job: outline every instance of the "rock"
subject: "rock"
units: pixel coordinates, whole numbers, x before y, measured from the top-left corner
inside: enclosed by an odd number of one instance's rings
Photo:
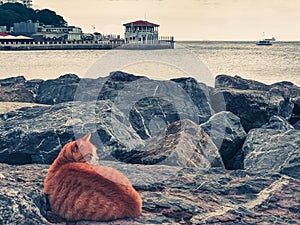
[[[0,105],[0,114],[5,114],[11,111],[16,111],[18,109],[26,107],[42,106],[46,106],[45,105],[41,105],[33,103],[16,102],[1,102]]]
[[[151,80],[145,77],[136,76],[118,71],[119,72],[112,72],[103,85],[100,92],[98,99],[110,99],[129,119],[132,126],[143,140],[156,135],[162,128],[178,120],[187,119],[191,120],[198,124],[207,120],[213,113],[209,103],[208,92],[208,88],[204,85],[201,84],[190,78],[184,79],[176,79],[169,81],[165,81]]]
[[[25,87],[33,92],[36,102],[42,104],[55,104],[72,101],[80,101],[85,102],[99,100],[111,100],[124,114],[129,120],[132,126],[143,140],[156,135],[164,126],[181,119],[189,119],[199,124],[206,121],[214,113],[210,105],[208,91],[208,87],[204,84],[199,83],[195,80],[191,78],[183,78],[166,81],[151,80],[145,77],[129,74],[119,71],[111,73],[108,77],[93,79],[84,78],[80,80],[76,75],[68,74],[55,79],[43,81],[35,80],[25,82]]]
[[[210,136],[212,140],[218,148],[226,169],[240,169],[243,159],[239,159],[237,162],[234,160],[237,154],[241,149],[245,139],[247,135],[242,126],[239,117],[230,112],[223,111],[214,115],[205,123],[201,124],[201,128],[203,128],[206,133]]]
[[[300,120],[300,88],[292,83],[287,81],[278,82],[270,85],[263,84],[263,83],[251,80],[240,78],[242,77],[236,76],[232,77],[227,75],[220,75],[216,77],[215,86],[217,88],[231,88],[243,90],[251,90],[268,91],[273,90],[273,92],[277,92],[282,94],[285,98],[290,99],[292,103],[294,103],[293,113],[290,119],[291,124],[295,124],[296,122]]]
[[[160,131],[158,135],[147,140],[144,145],[131,151],[131,152],[125,155],[122,153],[113,156],[120,160],[129,163],[144,164],[148,165],[159,164],[172,166],[189,167],[196,167],[204,170],[213,167],[223,167],[222,159],[219,154],[218,150],[209,137],[200,127],[191,121],[187,120],[180,120],[169,125]]]
[[[247,132],[251,129],[260,127],[264,124],[268,122],[271,117],[275,115],[280,116],[286,119],[290,119],[292,114],[294,105],[289,98],[285,98],[282,93],[275,90],[265,91],[248,90],[226,89],[223,88],[219,89],[215,89],[212,98],[212,105],[215,111],[218,112],[223,110],[230,111],[241,119],[241,122],[246,132]]]
[[[209,89],[206,84],[197,82],[194,78],[179,78],[175,79],[171,79],[171,81],[173,81],[180,84],[180,85],[183,89],[188,95],[191,99],[192,101],[197,107],[199,111],[199,116],[198,114],[199,119],[199,123],[202,123],[207,121],[214,113],[213,109],[211,108],[209,96]]]
[[[0,101],[22,102],[36,102],[37,91],[39,87],[39,84],[43,81],[38,79],[34,80],[27,81],[24,76],[16,76],[18,77],[13,77],[0,80]]]
[[[35,99],[33,93],[27,89],[21,86],[17,87],[4,87],[0,86],[0,102],[35,102]]]
[[[29,224],[41,224],[50,225],[51,223],[47,221],[45,217],[42,215],[41,210],[44,206],[45,198],[42,192],[43,184],[43,180],[47,171],[48,166],[36,165],[30,165],[25,167],[9,166],[5,164],[0,164],[0,218],[1,224],[18,224],[22,225]]]
[[[148,166],[124,164],[117,162],[101,161],[100,164],[114,167],[127,176],[141,195],[143,202],[143,211],[140,217],[132,219],[124,219],[108,222],[113,225],[122,224],[126,225],[153,224],[214,224],[218,225],[225,224],[271,224],[275,221],[279,224],[299,224],[300,196],[299,197],[300,180],[277,174],[268,173],[254,174],[241,170],[228,172],[220,168],[215,168],[204,172],[196,168],[181,169],[173,166],[153,165]],[[22,225],[33,224],[67,224],[64,220],[53,213],[42,191],[44,178],[50,165],[35,165],[11,166],[4,164],[0,164],[0,216],[2,224],[18,224]],[[85,221],[76,221],[73,225],[101,225],[108,224],[107,222]]]
[[[23,86],[26,80],[24,76],[18,76],[16,77],[12,77],[4,79],[0,79],[0,87],[8,87]]]
[[[254,90],[267,91],[270,89],[268,85],[262,83],[257,81],[246,79],[243,78],[239,76],[234,76],[234,77],[226,75],[217,75],[215,79],[215,88],[232,88],[242,90]]]
[[[64,102],[73,101],[76,90],[79,82],[80,82],[80,78],[78,76],[71,74],[66,74],[68,75],[61,76],[57,79],[49,80],[41,82],[39,85],[38,93],[37,98],[37,102],[43,104],[50,104],[50,105]]]
[[[125,124],[126,120],[121,112],[113,106],[111,102],[107,100],[108,101],[63,103],[52,106],[39,106],[23,108],[0,115],[0,162],[4,163],[15,164],[42,163],[51,164],[58,154],[63,145],[81,136],[89,131],[93,133],[93,141],[99,149],[99,154],[100,158],[111,157],[111,153],[115,151],[127,151],[134,148],[138,145],[143,143],[135,132],[129,126]]]
[[[24,85],[24,87],[28,90],[33,93],[34,100],[37,104],[37,98],[40,85],[40,84],[44,82],[44,80],[40,79],[35,79],[31,80],[27,80]]]
[[[298,121],[298,122],[293,125],[293,126],[296,130],[300,130],[300,121]]]
[[[269,123],[261,128],[251,130],[248,135],[242,149],[244,156],[244,169],[251,172],[274,171],[283,173],[293,177],[300,178],[300,153],[299,142],[300,132],[296,130],[282,118],[278,117],[272,117]]]

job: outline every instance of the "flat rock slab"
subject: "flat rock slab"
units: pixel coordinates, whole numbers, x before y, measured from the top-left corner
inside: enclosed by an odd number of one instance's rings
[[[127,175],[141,195],[143,200],[143,215],[137,218],[113,221],[108,223],[85,221],[79,221],[75,223],[67,223],[52,215],[47,206],[42,192],[43,186],[43,180],[47,174],[48,165],[34,165],[12,166],[5,164],[0,164],[0,220],[5,224],[73,224],[77,225],[126,224],[130,225],[141,224],[247,224],[273,224],[275,220],[277,224],[300,224],[299,212],[300,208],[300,180],[275,173],[252,174],[241,170],[228,172],[222,169],[216,169],[203,171],[193,168],[184,169],[176,167],[157,165],[150,166],[123,164],[116,162],[103,161],[101,164],[112,166]],[[51,214],[51,221],[57,221],[53,223],[46,220]]]

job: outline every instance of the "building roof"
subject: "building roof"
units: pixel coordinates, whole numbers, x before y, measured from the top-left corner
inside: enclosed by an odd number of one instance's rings
[[[147,21],[140,20],[136,21],[123,24],[123,26],[153,26],[157,27],[160,26],[160,25],[149,22]]]
[[[4,35],[3,37],[0,33],[0,40],[32,40],[34,39],[29,37],[23,36],[19,35],[21,36]]]
[[[8,34],[1,32],[0,31],[0,36],[5,37],[3,36],[8,36]]]

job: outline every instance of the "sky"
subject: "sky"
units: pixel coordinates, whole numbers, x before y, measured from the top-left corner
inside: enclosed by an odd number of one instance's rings
[[[69,24],[81,27],[85,33],[93,32],[95,26],[95,31],[105,34],[120,34],[123,38],[124,32],[124,28],[122,24],[142,19],[159,24],[159,35],[164,36],[174,36],[176,40],[257,40],[263,37],[275,37],[278,41],[295,40],[300,40],[300,0],[72,0],[33,0],[33,9],[42,9],[47,8],[53,10],[64,18]]]

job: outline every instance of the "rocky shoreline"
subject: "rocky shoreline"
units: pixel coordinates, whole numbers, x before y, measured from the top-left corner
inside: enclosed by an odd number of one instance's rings
[[[289,82],[282,82],[269,85],[235,76],[220,75],[216,77],[215,87],[209,87],[191,78],[180,78],[167,81],[159,81],[117,71],[106,77],[95,79],[80,78],[75,75],[70,74],[51,80],[27,80],[21,76],[0,80],[0,187],[0,220],[2,224],[70,224],[52,213],[42,192],[44,178],[50,165],[64,144],[84,134],[88,131],[92,132],[92,141],[97,147],[101,163],[118,169],[128,176],[143,198],[143,215],[139,218],[113,221],[108,224],[300,224],[300,150],[299,146],[300,128],[300,88]],[[107,224],[99,222],[80,221],[72,224]]]

